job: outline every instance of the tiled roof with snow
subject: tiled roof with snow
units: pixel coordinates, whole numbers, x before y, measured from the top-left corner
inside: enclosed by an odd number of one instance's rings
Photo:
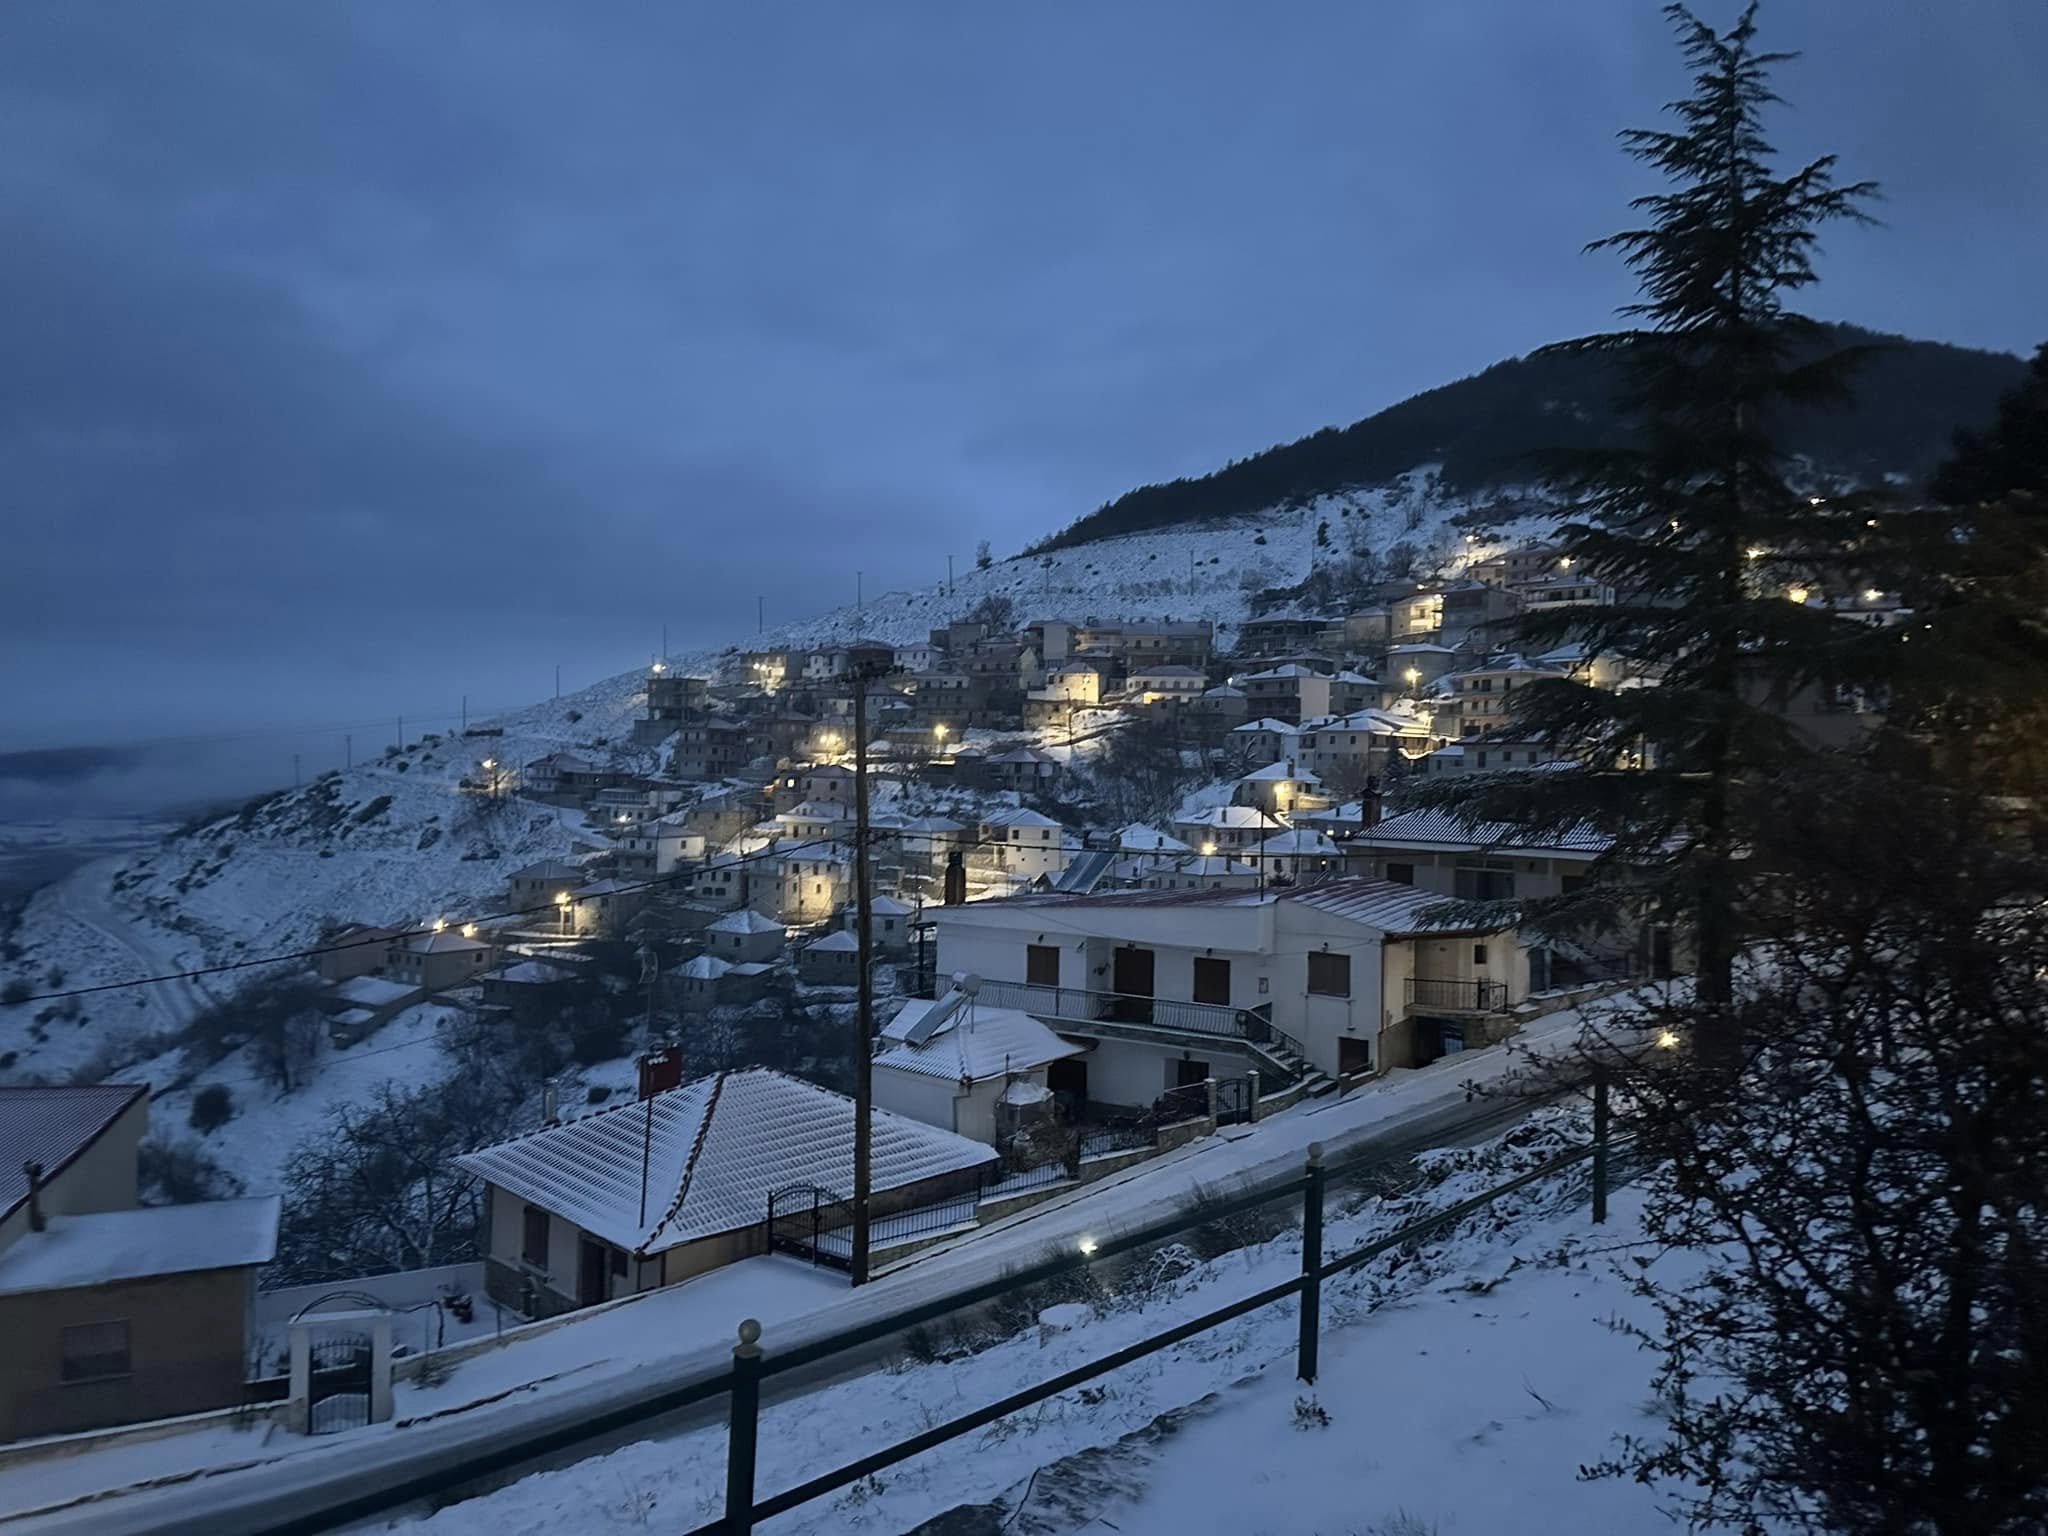
[[[1452,898],[1408,885],[1362,877],[1349,877],[1298,888],[1222,888],[1119,891],[1088,896],[1062,896],[1035,893],[941,910],[941,921],[954,916],[969,920],[1000,916],[1005,909],[1055,905],[1079,909],[1097,907],[1254,907],[1281,902],[1301,903],[1394,937],[1439,933],[1479,933],[1499,931],[1506,923],[1474,925],[1439,915],[1425,918],[1423,913],[1450,907]]]
[[[698,955],[681,966],[680,974],[686,979],[699,980],[715,980],[724,975],[731,969],[730,963],[712,955]]]
[[[1031,1015],[1017,1009],[989,1007],[973,1004],[955,1013],[927,1040],[916,1045],[902,1038],[900,1031],[888,1037],[898,1041],[876,1057],[874,1064],[963,1084],[1002,1076],[1007,1071],[1027,1071],[1050,1062],[1085,1054],[1086,1047],[1069,1043]]]
[[[846,930],[838,930],[817,939],[804,946],[805,952],[839,952],[852,953],[857,952],[859,945],[857,934]]]
[[[27,1193],[25,1163],[40,1163],[45,1179],[53,1178],[113,1124],[129,1106],[148,1094],[147,1084],[108,1083],[92,1085],[0,1086],[0,1219],[24,1203]]]
[[[466,937],[452,929],[446,931],[415,935],[401,941],[401,947],[407,952],[417,954],[462,953],[490,948],[486,942]]]
[[[1403,846],[1425,844],[1463,850],[1486,848],[1545,849],[1591,854],[1605,853],[1612,839],[1584,825],[1552,838],[1535,839],[1510,823],[1470,821],[1444,809],[1421,809],[1390,816],[1361,832],[1354,843],[1365,845]]]
[[[1312,771],[1295,769],[1291,762],[1279,762],[1243,775],[1238,782],[1299,782],[1309,784],[1321,784],[1321,778]]]
[[[1285,823],[1271,814],[1253,806],[1224,805],[1209,808],[1184,817],[1175,818],[1174,825],[1186,827],[1229,827],[1233,828],[1284,827]]]
[[[753,934],[772,933],[780,935],[786,931],[783,924],[749,908],[739,908],[709,925],[709,931],[725,934]]]
[[[1294,828],[1259,843],[1254,851],[1259,855],[1304,857],[1311,856],[1334,856],[1338,851],[1335,845],[1328,837],[1317,831]]]
[[[1117,835],[1119,849],[1128,852],[1163,851],[1168,852],[1188,852],[1188,844],[1144,823],[1133,823],[1122,828]]]
[[[1297,734],[1298,727],[1290,723],[1270,718],[1257,719],[1232,728],[1231,734],[1271,733],[1284,735]]]
[[[852,1101],[840,1095],[765,1068],[717,1073],[637,1103],[608,1109],[461,1156],[458,1165],[618,1247],[643,1255],[762,1222],[771,1193],[792,1186],[815,1185],[837,1199],[851,1198],[854,1123]],[[876,1109],[872,1117],[872,1189],[879,1193],[993,1162],[993,1148],[890,1112]],[[650,1120],[648,1200],[644,1222],[640,1210],[642,1147]]]
[[[1297,663],[1288,664],[1249,674],[1247,680],[1293,680],[1305,678],[1318,678],[1326,675]]]
[[[1054,819],[1034,810],[1021,807],[1007,807],[989,813],[983,819],[983,824],[991,827],[1004,826],[1017,826],[1041,828],[1057,827],[1061,824]]]
[[[335,985],[329,995],[372,1008],[384,1007],[420,995],[420,988],[412,984],[399,982],[376,976],[364,975],[350,978]]]
[[[0,1254],[0,1295],[106,1284],[134,1279],[267,1264],[275,1255],[282,1198],[273,1196],[49,1216],[45,1231],[26,1233]]]

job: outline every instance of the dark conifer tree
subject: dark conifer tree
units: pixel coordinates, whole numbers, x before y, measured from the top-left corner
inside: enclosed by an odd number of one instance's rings
[[[1675,126],[1623,132],[1626,152],[1663,173],[1669,185],[1632,203],[1643,221],[1589,247],[1619,250],[1642,284],[1625,329],[1559,344],[1562,352],[1613,356],[1626,375],[1639,446],[1582,455],[1558,468],[1575,502],[1561,550],[1577,572],[1617,588],[1615,606],[1568,610],[1525,622],[1519,638],[1531,649],[1576,639],[1658,685],[1611,692],[1560,679],[1516,691],[1517,723],[1547,733],[1586,763],[1580,772],[1483,778],[1430,796],[1471,815],[1556,831],[1588,823],[1613,837],[1612,864],[1660,871],[1629,897],[1682,921],[1697,945],[1699,1050],[1709,1059],[1732,1065],[1739,1046],[1730,1005],[1745,878],[1770,864],[1757,856],[1775,818],[1762,785],[1809,750],[1771,706],[1773,698],[1807,686],[1835,686],[1858,662],[1833,616],[1786,598],[1776,562],[1839,548],[1861,519],[1839,503],[1816,504],[1797,486],[1774,432],[1786,409],[1842,397],[1854,354],[1827,348],[1824,328],[1786,308],[1787,297],[1813,283],[1817,231],[1834,220],[1861,220],[1869,184],[1837,185],[1830,156],[1781,176],[1762,128],[1772,68],[1789,56],[1758,50],[1753,6],[1724,34],[1677,5],[1667,8],[1692,74],[1692,92],[1671,105]],[[1586,905],[1617,898],[1596,882]]]

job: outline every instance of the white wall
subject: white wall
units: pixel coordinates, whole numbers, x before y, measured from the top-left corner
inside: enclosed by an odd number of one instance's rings
[[[1209,1061],[1209,1076],[1235,1076],[1242,1070],[1241,1058],[1223,1051],[1204,1058],[1199,1048],[1177,1049],[1118,1040],[1101,1040],[1087,1058],[1089,1097],[1097,1102],[1143,1108],[1177,1083],[1176,1064],[1184,1055]]]
[[[879,1108],[895,1112],[948,1131],[956,1130],[955,1107],[958,1085],[939,1078],[907,1071],[883,1064],[876,1064],[872,1072],[874,1103]]]

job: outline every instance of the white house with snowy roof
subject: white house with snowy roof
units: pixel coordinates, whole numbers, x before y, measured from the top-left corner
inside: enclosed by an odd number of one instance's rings
[[[1230,852],[1250,847],[1287,828],[1287,822],[1261,807],[1242,805],[1222,805],[1175,817],[1171,823],[1174,834],[1201,853]]]
[[[845,1224],[852,1191],[854,1116],[850,1098],[768,1069],[718,1072],[636,1103],[610,1108],[462,1155],[455,1162],[485,1184],[488,1219],[486,1276],[489,1295],[532,1316],[545,1316],[674,1283],[769,1249],[771,1198],[828,1231]],[[879,1216],[973,1194],[996,1155],[992,1148],[906,1116],[879,1109],[872,1116],[872,1213]]]
[[[1190,854],[1176,857],[1162,857],[1150,860],[1134,882],[1147,890],[1197,890],[1254,887],[1260,883],[1260,871],[1254,866],[1223,854]]]
[[[955,991],[940,1000],[910,1000],[881,1030],[872,1072],[876,1105],[983,1142],[994,1142],[1002,1129],[1000,1107],[1006,1093],[1019,1083],[1051,1094],[1050,1073],[1091,1050],[1089,1043],[1064,1039],[1041,1021],[1020,1010],[986,1005]]]
[[[1284,818],[1300,808],[1316,808],[1328,802],[1322,792],[1322,779],[1312,771],[1299,766],[1293,757],[1288,757],[1242,776],[1237,781],[1236,798]]]
[[[1025,807],[1005,807],[985,814],[979,826],[981,846],[978,850],[982,860],[1023,881],[1056,877],[1079,850],[1056,819]]]
[[[1299,729],[1296,724],[1269,717],[1260,717],[1233,727],[1229,733],[1230,748],[1246,762],[1261,764],[1281,761],[1294,751],[1294,743]]]
[[[1154,827],[1141,823],[1134,823],[1124,827],[1116,834],[1118,850],[1129,853],[1155,853],[1178,854],[1192,852],[1187,843]]]
[[[798,976],[807,984],[825,986],[852,986],[858,983],[858,939],[856,933],[839,928],[809,942],[798,953]]]
[[[787,931],[782,923],[751,908],[739,908],[710,923],[704,930],[707,953],[729,964],[772,961],[781,953]]]
[[[910,943],[910,925],[914,911],[913,904],[885,894],[874,894],[870,900],[870,929],[873,946],[878,954],[897,955],[907,951]],[[856,904],[850,900],[837,916],[843,931],[853,933],[858,917]]]
[[[1415,1065],[1506,1033],[1509,1010],[1528,996],[1530,971],[1517,932],[1498,920],[1468,920],[1436,893],[1380,880],[1340,878],[1285,888],[1118,892],[1083,896],[1032,895],[935,909],[938,973],[977,975],[982,1005],[1021,1008],[1062,1034],[1093,1040],[1085,1096],[1113,1104],[1143,1105],[1176,1086],[1255,1071],[1274,1084],[1305,1068],[1331,1076]]]
[[[1326,877],[1339,867],[1339,851],[1334,841],[1323,832],[1308,828],[1291,828],[1253,846],[1242,857],[1268,880],[1295,883]]]

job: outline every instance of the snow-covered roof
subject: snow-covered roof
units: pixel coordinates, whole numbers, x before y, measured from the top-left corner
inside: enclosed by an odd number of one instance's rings
[[[1271,718],[1262,718],[1255,721],[1250,721],[1232,728],[1231,734],[1271,733],[1284,735],[1297,733],[1298,727],[1291,723]]]
[[[1292,680],[1325,676],[1309,667],[1296,663],[1289,663],[1247,675],[1247,680]]]
[[[1270,813],[1253,806],[1224,805],[1209,808],[1187,816],[1174,818],[1174,825],[1185,827],[1226,827],[1237,828],[1280,827],[1286,824]]]
[[[884,894],[871,895],[869,906],[872,915],[908,916],[914,911],[912,904]],[[850,905],[847,910],[850,919],[854,910]]]
[[[1006,1105],[1027,1106],[1042,1103],[1052,1098],[1051,1092],[1045,1085],[1021,1078],[1008,1083],[998,1100]]]
[[[556,859],[546,859],[525,866],[513,872],[511,879],[523,881],[540,881],[579,880],[588,872],[580,865]]]
[[[1202,669],[1183,664],[1168,664],[1141,665],[1131,669],[1128,675],[1132,677],[1198,677],[1206,675]]]
[[[1355,844],[1392,846],[1427,845],[1459,850],[1494,848],[1541,849],[1594,855],[1605,852],[1611,845],[1611,838],[1583,825],[1554,837],[1534,838],[1508,822],[1473,822],[1444,809],[1422,809],[1395,814],[1363,830],[1355,840]]]
[[[1018,826],[1044,828],[1057,827],[1061,824],[1054,819],[1034,810],[1022,807],[1006,807],[991,812],[983,817],[983,824],[989,826]]]
[[[1226,684],[1208,688],[1202,695],[1203,698],[1241,698],[1246,697],[1245,690]]]
[[[1007,1071],[1027,1071],[1050,1062],[1084,1054],[1087,1048],[1065,1040],[1023,1010],[970,1004],[949,1016],[931,1037],[917,1044],[906,1038],[909,1028],[900,1015],[882,1030],[883,1040],[894,1042],[874,1059],[876,1065],[965,1084],[1001,1076]]]
[[[1377,680],[1366,676],[1355,671],[1346,669],[1337,671],[1332,680],[1336,682],[1343,682],[1361,685],[1378,687]]]
[[[1119,849],[1128,852],[1182,852],[1189,851],[1185,842],[1146,824],[1134,823],[1123,827],[1117,834]]]
[[[846,930],[838,930],[817,939],[804,946],[805,952],[833,952],[856,953],[859,946],[857,934]]]
[[[942,816],[925,816],[913,817],[891,814],[872,817],[874,827],[905,833],[933,835],[956,834],[966,830],[961,823]]]
[[[45,1231],[26,1233],[0,1253],[0,1295],[107,1284],[143,1278],[265,1264],[275,1256],[281,1197],[274,1196],[50,1216]]]
[[[852,814],[849,808],[834,802],[825,802],[805,800],[786,812],[779,813],[778,820],[825,820],[836,821],[849,819]]]
[[[334,1022],[341,1025],[355,1027],[367,1026],[375,1022],[377,1016],[371,1010],[352,1008],[335,1015]]]
[[[419,954],[463,953],[490,948],[486,942],[466,937],[454,930],[412,935],[400,941],[400,947],[410,953]]]
[[[709,925],[709,931],[725,934],[754,934],[773,933],[779,936],[786,932],[783,924],[750,908],[739,908]]]
[[[1052,905],[1071,908],[1228,907],[1252,908],[1276,902],[1300,902],[1395,938],[1434,933],[1480,933],[1500,931],[1507,923],[1475,925],[1439,915],[1425,919],[1423,913],[1452,905],[1450,897],[1404,884],[1362,877],[1349,877],[1298,888],[1217,888],[1120,891],[1086,896],[1029,894],[942,910],[945,917],[974,922],[985,917],[1001,923],[1006,909]]]
[[[1432,642],[1408,642],[1389,646],[1388,656],[1411,654],[1429,654],[1456,655],[1456,648]]]
[[[528,959],[487,974],[485,979],[524,985],[543,985],[573,978],[577,973],[573,970],[533,959]]]
[[[1260,855],[1301,857],[1316,856],[1328,857],[1336,854],[1338,850],[1333,842],[1321,832],[1304,829],[1293,829],[1262,841],[1254,851]]]
[[[47,1086],[0,1086],[0,1218],[4,1218],[27,1199],[26,1163],[40,1163],[45,1179],[52,1179],[74,1158],[94,1142],[131,1105],[148,1094],[148,1084],[107,1083]]]
[[[815,1185],[837,1199],[851,1198],[854,1122],[851,1099],[765,1068],[717,1073],[642,1101],[609,1109],[466,1154],[458,1165],[618,1247],[645,1255],[704,1237],[757,1225],[765,1218],[770,1193],[792,1186]],[[878,1193],[992,1162],[997,1154],[990,1147],[887,1111],[872,1112],[872,1189]],[[640,1211],[642,1137],[647,1134],[649,1199],[644,1223]]]
[[[350,978],[335,985],[329,995],[372,1009],[387,1006],[421,994],[418,986],[369,975],[363,975]]]
[[[1297,770],[1291,762],[1278,762],[1242,776],[1238,782],[1254,783],[1271,782],[1297,782],[1309,784],[1321,784],[1319,776],[1305,769]]]
[[[1254,876],[1258,873],[1255,867],[1221,854],[1197,855],[1178,861],[1171,867],[1181,875],[1210,877],[1223,876]]]
[[[731,968],[730,963],[712,955],[698,955],[687,962],[679,969],[682,977],[693,980],[715,980],[726,974]]]

